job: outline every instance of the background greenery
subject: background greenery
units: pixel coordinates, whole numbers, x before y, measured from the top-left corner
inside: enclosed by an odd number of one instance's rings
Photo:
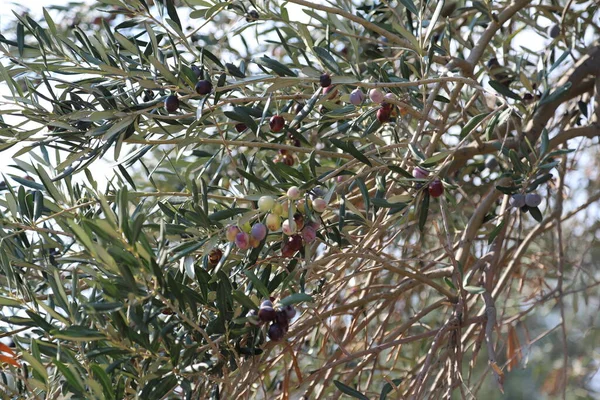
[[[4,398],[194,399],[317,398],[597,398],[599,278],[599,137],[600,58],[598,5],[593,0],[440,1],[312,1],[108,0],[44,9],[40,17],[18,10],[0,34],[1,69],[0,150],[12,157],[0,189],[0,299],[1,311],[0,382]],[[224,238],[226,226],[262,219],[255,202],[266,193],[286,202],[285,191],[295,184],[307,197],[319,190],[330,203],[324,214],[304,213],[321,222],[317,240],[291,258],[281,257],[281,232],[272,232],[257,249],[242,252]],[[245,315],[269,295],[279,304],[294,304],[298,312],[282,342],[268,341],[265,326],[253,326]],[[365,92],[376,87],[395,94],[393,119],[382,125],[375,116],[380,106],[367,100],[358,107],[348,103],[348,94],[359,86]],[[542,205],[521,211],[510,206],[510,195],[527,192],[543,195]],[[192,66],[214,85],[212,94],[202,97],[193,90],[198,77]],[[318,79],[323,72],[331,74],[337,94],[324,97]],[[281,134],[269,131],[269,118],[276,113],[285,117],[287,126]],[[432,198],[426,184],[438,177],[445,183],[444,197]],[[166,113],[162,101],[175,93],[182,103],[177,113]],[[207,254],[216,247],[225,253],[217,266],[208,265]],[[427,179],[413,179],[412,171],[418,165],[431,171]],[[281,151],[293,155],[293,166],[275,162]],[[249,128],[239,133],[234,126],[242,121]],[[293,5],[306,6],[302,19]],[[112,179],[99,179],[110,168]]]

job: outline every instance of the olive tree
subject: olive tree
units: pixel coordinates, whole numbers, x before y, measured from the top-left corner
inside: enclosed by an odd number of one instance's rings
[[[90,5],[76,3],[31,14],[18,12],[0,35],[2,99],[0,114],[0,146],[7,164],[0,192],[0,362],[0,388],[7,398],[189,399],[486,398],[593,397],[598,389],[593,349],[598,343],[599,229],[600,44],[598,4],[594,0],[402,1],[227,0],[102,0]]]

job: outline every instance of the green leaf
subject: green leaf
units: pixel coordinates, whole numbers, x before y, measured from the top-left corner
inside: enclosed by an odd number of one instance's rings
[[[402,168],[398,166],[393,165],[389,165],[388,168],[392,171],[400,174],[407,178],[412,179],[413,179],[413,176],[408,172]]]
[[[176,10],[175,4],[175,0],[164,0],[166,4],[168,14],[171,19],[172,20],[178,25],[180,30],[182,30],[182,26]]]
[[[258,306],[247,296],[242,292],[238,290],[234,290],[232,293],[232,297],[240,304],[245,307],[249,309],[253,309],[258,310]]]
[[[266,56],[260,58],[255,60],[254,61],[258,64],[270,69],[278,75],[280,76],[284,76],[297,77],[297,74],[285,65],[278,61],[270,58]]]
[[[476,286],[464,286],[464,290],[470,293],[475,294],[480,294],[485,292],[485,288]]]
[[[259,293],[265,298],[269,298],[270,294],[270,293],[265,285],[253,272],[249,270],[245,270],[244,273],[249,279],[252,283],[254,287],[257,291]]]
[[[546,92],[542,97],[539,103],[539,106],[552,102],[557,100],[563,95],[571,88],[572,84],[572,82],[567,82],[567,83],[561,86],[551,93]]]
[[[275,193],[281,192],[278,189],[268,183],[263,179],[261,179],[255,175],[249,173],[239,168],[237,168],[237,172],[249,181],[253,183],[258,187],[261,187],[268,191]]]
[[[425,160],[425,156],[414,144],[410,143],[408,146],[409,149],[413,155],[417,160]]]
[[[328,50],[322,47],[314,46],[313,50],[316,56],[319,58],[326,68],[339,74],[341,74],[341,70],[339,66],[333,57]]]
[[[364,400],[369,400],[368,397],[361,393],[355,389],[337,380],[333,381],[335,385],[341,392],[350,396],[357,399]]]
[[[441,152],[436,154],[428,158],[420,163],[420,165],[426,168],[434,166],[440,162],[440,161],[445,160],[451,153],[452,155],[452,151],[443,151]]]
[[[488,245],[490,245],[494,240],[501,230],[505,224],[506,221],[505,220],[501,220],[503,221],[495,227],[492,231],[488,237]]]
[[[419,214],[419,229],[422,233],[423,231],[427,220],[429,209],[429,203],[430,197],[428,191],[424,191],[423,194],[424,193],[423,199],[420,205]]]
[[[540,207],[528,207],[528,209],[533,218],[537,221],[541,223],[543,220],[543,216],[539,208]]]
[[[17,25],[17,43],[19,55],[21,57],[23,57],[24,43],[24,28],[23,24],[19,22]]]
[[[370,205],[370,200],[368,190],[364,181],[362,178],[358,177],[355,181],[361,192],[365,206],[365,210],[369,211]]]
[[[543,128],[541,136],[540,154],[539,155],[540,157],[546,154],[548,150],[549,142],[549,136],[548,132],[546,128]]]
[[[1,296],[0,297],[0,306],[5,307],[3,306],[10,307],[21,307],[21,301],[14,299]]]
[[[79,379],[68,366],[56,359],[54,359],[53,362],[57,367],[60,372],[65,378],[68,384],[77,392],[81,395],[85,390],[80,380]]]
[[[400,0],[400,1],[410,12],[416,16],[420,15],[419,14],[419,12],[417,8],[412,0]]]
[[[383,387],[381,392],[380,395],[380,400],[386,400],[389,393],[391,393],[394,388],[393,387],[390,383],[386,383]],[[403,380],[402,378],[396,378],[398,379],[393,379],[392,381],[395,386],[397,386],[401,384]]]
[[[314,300],[311,296],[304,293],[295,293],[290,295],[279,301],[279,305],[284,306],[286,306],[301,303],[310,302],[314,302]]]
[[[333,145],[346,152],[350,154],[358,160],[371,167],[372,165],[368,158],[363,154],[349,141],[344,142],[338,139],[330,138],[329,140]]]
[[[50,334],[57,338],[71,341],[80,342],[85,342],[90,341],[101,340],[106,339],[106,336],[100,332],[96,330],[87,328],[82,326],[72,326],[61,330],[55,329],[51,330]]]
[[[490,81],[489,82],[490,86],[500,94],[513,99],[521,101],[522,100],[520,96],[512,91],[506,86],[496,81],[492,80]]]
[[[483,119],[487,117],[490,113],[483,113],[475,116],[468,121],[461,131],[460,136],[461,139],[467,136]]]
[[[513,166],[518,172],[522,173],[526,173],[527,169],[520,159],[516,152],[512,149],[510,149],[509,152],[509,157]]]
[[[95,379],[100,382],[104,394],[107,399],[114,399],[115,397],[114,393],[114,389],[110,378],[105,371],[100,365],[96,364],[92,364],[90,368],[93,374]]]

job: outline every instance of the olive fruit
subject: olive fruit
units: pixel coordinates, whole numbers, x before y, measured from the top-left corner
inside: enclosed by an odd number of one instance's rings
[[[251,233],[251,237],[253,238],[259,242],[263,240],[266,237],[267,233],[267,228],[264,224],[260,223],[257,223],[252,226]]]
[[[312,204],[313,210],[318,213],[321,213],[325,211],[327,207],[327,202],[322,198],[318,197],[314,199],[313,198]]]
[[[261,196],[258,201],[258,209],[262,212],[264,212],[271,211],[275,204],[275,201],[273,197],[269,196]]]
[[[379,104],[383,102],[384,98],[384,94],[378,89],[376,88],[374,88],[369,91],[369,97],[372,102],[375,103]]]
[[[331,85],[332,83],[331,77],[329,74],[325,73],[320,76],[320,83],[321,87],[325,88]]]
[[[444,191],[444,187],[442,183],[439,179],[437,179],[432,182],[429,185],[428,189],[430,196],[436,198],[436,197],[440,197],[443,193]]]
[[[197,66],[196,65],[192,65],[191,68],[192,71],[196,77],[196,78],[200,78],[202,74],[202,70]]]
[[[288,198],[292,200],[296,200],[300,198],[300,191],[298,187],[297,186],[293,186],[288,189],[287,194]]]
[[[282,231],[285,235],[290,236],[296,233],[297,229],[297,225],[295,221],[293,220],[287,219],[285,220],[284,220],[281,227]]]
[[[177,111],[179,107],[179,100],[177,96],[175,95],[170,95],[165,99],[164,104],[165,109],[170,113],[173,113]]]
[[[235,125],[235,128],[238,133],[242,133],[243,131],[247,129],[247,125],[242,123],[239,123]]]
[[[360,105],[360,104],[364,101],[365,97],[364,93],[359,89],[357,88],[350,93],[350,103],[356,106]]]
[[[540,205],[542,200],[542,197],[538,194],[534,193],[530,193],[525,196],[525,204],[529,207],[536,207]]]
[[[302,230],[304,226],[304,217],[300,212],[296,212],[293,216],[294,220],[296,224],[297,230]]]
[[[213,266],[216,266],[222,258],[223,254],[222,250],[218,249],[219,248],[214,248],[209,252],[208,259],[208,263]]]
[[[238,233],[240,233],[240,229],[236,226],[234,225],[232,225],[228,227],[226,231],[226,237],[229,242],[234,242]]]
[[[284,127],[285,123],[285,121],[283,117],[279,115],[275,115],[273,116],[272,116],[269,123],[271,131],[276,133],[282,131]]]
[[[412,174],[414,178],[421,179],[426,179],[429,174],[430,173],[426,170],[420,167],[415,167],[413,170]]]
[[[270,231],[276,231],[280,229],[281,227],[281,223],[280,216],[273,213],[272,214],[268,214],[266,220],[266,225]]]
[[[314,227],[312,226],[308,225],[306,226],[305,226],[301,233],[301,235],[303,239],[306,243],[312,243],[316,238],[316,231]]]
[[[245,232],[242,231],[237,234],[235,238],[235,243],[239,249],[243,250],[247,250],[250,246],[250,239],[249,235]]]
[[[284,327],[277,323],[274,323],[269,327],[268,332],[268,337],[273,341],[278,341],[282,340],[286,332]]]
[[[196,83],[195,87],[195,91],[199,94],[201,95],[205,95],[210,93],[212,89],[212,84],[210,81],[206,80],[201,80]]]
[[[525,198],[526,196],[522,194],[518,193],[513,195],[512,195],[510,199],[510,205],[516,208],[520,208],[525,206],[526,205]]]
[[[258,316],[261,322],[270,322],[276,319],[276,311],[274,310],[272,302],[268,300],[266,300],[262,302],[258,312]]]
[[[391,110],[383,107],[378,110],[376,116],[377,116],[377,120],[381,123],[384,123],[389,121],[391,117]]]
[[[284,312],[285,311],[288,318],[288,320],[292,320],[295,316],[296,315],[296,311],[293,306],[289,305],[283,307]]]
[[[248,23],[256,21],[259,19],[259,15],[257,11],[255,10],[250,10],[246,15],[246,20]]]

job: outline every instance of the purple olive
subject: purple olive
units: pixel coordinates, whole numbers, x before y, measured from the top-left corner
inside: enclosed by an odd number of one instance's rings
[[[260,223],[257,223],[252,226],[251,232],[251,236],[255,239],[259,241],[261,241],[266,237],[267,233],[267,228],[264,224]]]
[[[303,239],[306,243],[310,243],[314,241],[316,238],[316,231],[314,227],[309,225],[305,226],[301,233],[301,235]]]
[[[430,173],[426,170],[420,167],[416,167],[413,169],[412,176],[418,179],[426,179],[429,174]]]
[[[331,77],[329,74],[325,73],[320,76],[320,83],[321,87],[325,88],[331,85],[332,83]]]
[[[359,89],[357,88],[350,93],[350,103],[356,106],[360,105],[363,101],[364,101],[365,97],[364,93]]]
[[[522,194],[518,193],[513,195],[512,195],[510,199],[510,204],[512,207],[519,208],[523,207],[526,205],[525,198],[526,196]]]
[[[538,194],[534,193],[530,193],[525,196],[525,204],[529,207],[536,207],[540,205],[542,200],[542,197]]]
[[[247,250],[250,246],[250,240],[249,235],[245,232],[242,231],[237,234],[235,238],[235,243],[239,249],[243,250]]]
[[[164,104],[165,108],[169,113],[173,113],[177,111],[179,107],[179,100],[177,96],[175,95],[169,95],[165,100]]]
[[[436,197],[440,197],[443,193],[444,191],[444,187],[442,183],[439,179],[437,179],[430,183],[428,188],[430,196],[436,198]]]
[[[262,302],[258,312],[258,318],[263,322],[270,322],[275,320],[276,316],[276,312],[273,307],[272,302],[268,300],[266,300]]]
[[[273,341],[278,341],[282,340],[286,332],[284,327],[277,323],[273,323],[269,328],[268,333],[268,337]]]
[[[286,306],[282,309],[286,312],[288,319],[289,320],[291,321],[295,316],[296,315],[296,311],[293,306],[289,305]]]
[[[205,95],[210,93],[212,89],[212,84],[210,81],[206,80],[201,80],[196,83],[195,87],[195,91],[199,94],[201,95]]]

